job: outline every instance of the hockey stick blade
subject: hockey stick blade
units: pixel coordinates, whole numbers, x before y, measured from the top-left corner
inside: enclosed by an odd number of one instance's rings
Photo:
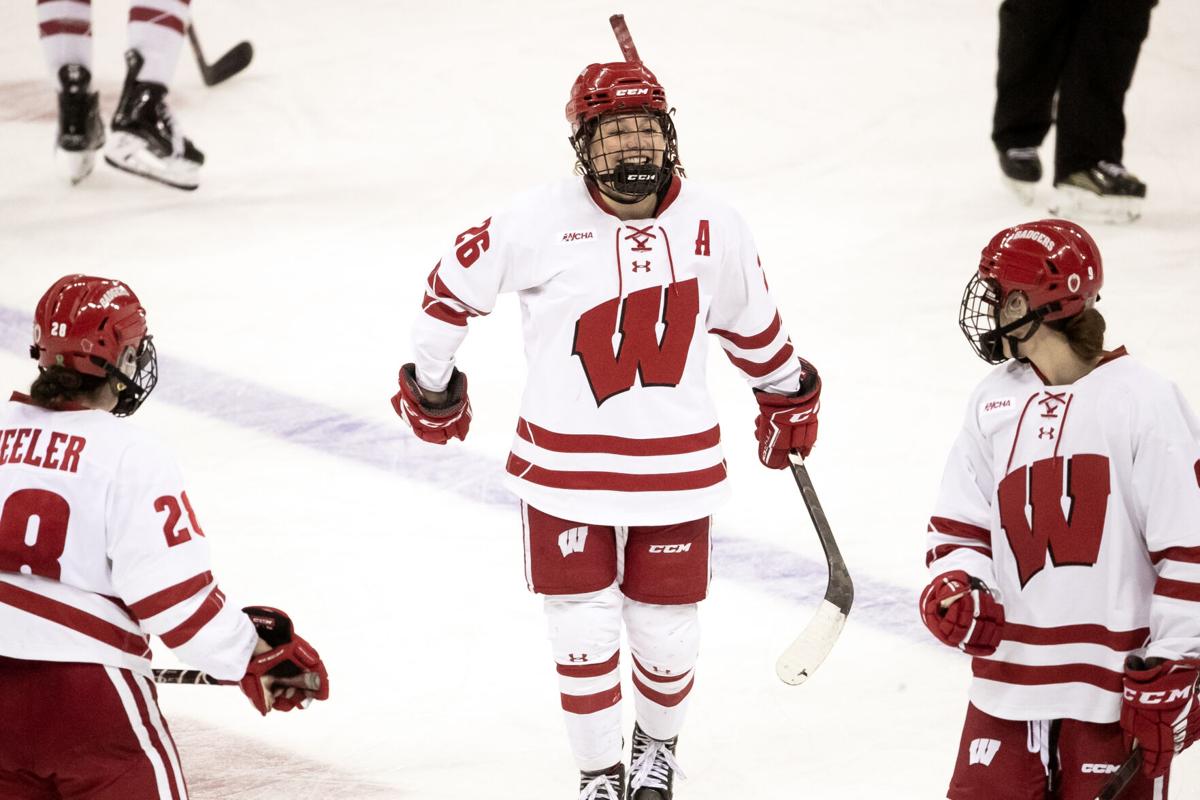
[[[246,68],[250,63],[253,57],[253,47],[247,40],[236,45],[210,65],[205,59],[193,26],[188,26],[188,37],[200,71],[202,79],[206,86],[213,86],[226,80]]]
[[[790,685],[803,684],[827,657],[843,629],[853,602],[853,584],[802,459],[797,453],[790,455],[792,472],[808,512],[825,552],[828,568],[828,581],[824,598],[816,613],[799,637],[787,648],[777,661],[776,671],[781,680]]]
[[[1142,758],[1141,749],[1135,748],[1108,781],[1097,796],[1095,800],[1116,800],[1135,776],[1142,764]]]
[[[626,62],[635,63],[640,63],[641,59],[633,42],[631,35],[625,22],[623,14],[616,14],[610,17],[610,25],[611,25]]]

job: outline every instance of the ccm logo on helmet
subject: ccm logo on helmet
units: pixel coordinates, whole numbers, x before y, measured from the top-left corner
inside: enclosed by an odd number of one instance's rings
[[[1132,688],[1126,688],[1124,692],[1124,699],[1146,705],[1156,705],[1164,703],[1170,703],[1177,700],[1186,700],[1191,694],[1191,685],[1169,691],[1140,692]]]
[[[653,545],[649,547],[649,553],[682,553],[690,551],[692,543],[683,543],[685,544]]]
[[[639,88],[617,89],[615,92],[615,96],[619,97],[628,96],[636,96],[649,94],[649,88]]]

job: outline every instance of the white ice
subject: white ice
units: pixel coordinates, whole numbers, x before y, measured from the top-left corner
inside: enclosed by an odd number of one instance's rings
[[[1001,182],[989,138],[997,30],[995,0],[690,3],[293,1],[196,4],[196,26],[211,59],[243,38],[255,44],[255,63],[225,85],[206,89],[185,50],[170,98],[185,130],[209,156],[200,190],[189,194],[150,184],[105,166],[74,189],[56,174],[51,157],[54,103],[37,40],[34,2],[6,0],[0,41],[0,384],[21,389],[34,374],[25,352],[31,307],[51,280],[74,270],[128,280],[146,303],[163,362],[162,387],[137,418],[178,450],[230,601],[277,604],[322,651],[332,675],[333,700],[304,713],[257,718],[236,690],[163,686],[160,701],[176,732],[195,798],[572,798],[575,773],[561,724],[556,682],[538,600],[524,590],[519,518],[497,485],[523,381],[517,306],[509,297],[493,317],[476,322],[461,355],[477,413],[468,441],[438,451],[407,436],[387,403],[425,276],[449,238],[493,212],[515,190],[569,173],[572,162],[562,110],[572,79],[587,62],[619,59],[606,17],[624,11],[642,54],[668,89],[690,177],[721,188],[749,220],[797,349],[820,367],[826,382],[820,442],[809,466],[859,588],[858,605],[833,655],[808,683],[793,689],[774,678],[774,658],[808,620],[823,589],[820,549],[788,475],[764,471],[753,456],[751,394],[718,355],[710,378],[722,415],[735,498],[718,517],[717,576],[702,611],[705,630],[697,686],[679,754],[689,776],[678,798],[937,798],[945,794],[964,713],[969,660],[923,637],[914,608],[923,580],[923,534],[941,469],[969,391],[985,371],[956,330],[959,295],[991,233],[1044,212],[1017,205]],[[1170,377],[1200,406],[1196,305],[1200,289],[1200,4],[1160,4],[1127,103],[1126,163],[1151,187],[1141,222],[1093,229],[1105,255],[1109,338]],[[95,3],[95,70],[106,117],[119,97],[125,2]],[[1173,797],[1200,798],[1200,747],[1177,760]]]

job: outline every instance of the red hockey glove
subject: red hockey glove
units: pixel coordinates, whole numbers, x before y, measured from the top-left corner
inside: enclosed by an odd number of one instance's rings
[[[923,622],[936,638],[948,645],[962,650],[971,656],[985,656],[993,654],[1001,640],[1005,620],[1003,606],[982,581],[960,570],[939,574],[924,591],[920,600],[920,609]]]
[[[326,700],[329,695],[328,674],[316,650],[305,640],[294,633],[291,620],[284,612],[272,608],[251,606],[242,609],[250,618],[260,637],[271,649],[251,656],[246,673],[239,683],[241,689],[260,713],[265,715],[272,709],[286,712],[298,707],[304,708],[313,700]]]
[[[789,464],[788,455],[791,450],[798,450],[802,458],[808,456],[817,438],[819,403],[821,381],[815,368],[804,359],[800,359],[802,369],[799,394],[792,396],[778,395],[755,390],[755,395],[760,411],[756,419],[756,434],[759,444],[759,459],[766,466],[773,469],[783,469]]]
[[[1143,753],[1143,772],[1147,777],[1156,778],[1167,773],[1173,756],[1187,748],[1200,735],[1200,706],[1196,696],[1200,662],[1195,660],[1179,661],[1153,658],[1144,662],[1140,657],[1130,656],[1126,660],[1120,721],[1128,747],[1136,739]]]
[[[410,426],[418,438],[430,443],[443,444],[453,438],[465,439],[470,424],[472,413],[467,391],[467,379],[464,373],[454,369],[446,390],[447,396],[445,401],[435,405],[428,402],[423,391],[417,382],[414,363],[407,363],[401,369],[399,375],[400,391],[390,399],[394,409]]]

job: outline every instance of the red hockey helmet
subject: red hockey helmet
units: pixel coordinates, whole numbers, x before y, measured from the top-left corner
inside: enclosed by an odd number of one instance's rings
[[[981,357],[993,363],[1003,362],[1001,338],[1031,322],[1036,323],[1013,344],[1027,340],[1042,322],[1064,319],[1077,315],[1097,299],[1103,280],[1102,260],[1096,242],[1081,226],[1066,220],[1046,219],[1010,227],[997,233],[983,249],[977,273],[969,283],[964,294],[960,316],[960,326]],[[1017,290],[1027,297],[1028,313],[1020,319],[1001,326],[998,313],[1004,301]]]
[[[665,114],[668,110],[665,91],[651,71],[640,62],[591,63],[579,75],[573,84],[565,112],[567,120],[572,125],[572,135],[577,134],[583,124],[603,114],[630,110],[647,109]]]
[[[42,368],[62,366],[82,374],[117,379],[120,388],[115,413],[122,416],[133,413],[153,388],[157,379],[157,364],[152,339],[147,333],[146,312],[130,287],[121,281],[77,274],[62,277],[44,293],[35,310],[31,354]]]

